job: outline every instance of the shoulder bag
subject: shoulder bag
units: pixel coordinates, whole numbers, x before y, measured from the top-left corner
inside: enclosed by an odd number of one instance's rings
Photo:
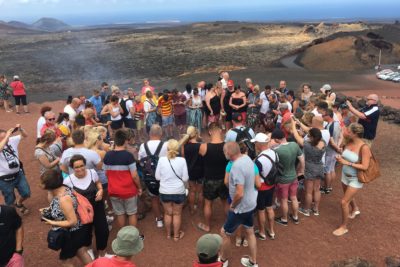
[[[375,158],[371,150],[371,156],[369,164],[367,170],[357,170],[357,175],[359,182],[364,183],[368,183],[374,180],[380,176],[380,169],[378,161]],[[362,148],[367,145],[365,144],[361,146],[359,153],[359,162],[362,163]]]

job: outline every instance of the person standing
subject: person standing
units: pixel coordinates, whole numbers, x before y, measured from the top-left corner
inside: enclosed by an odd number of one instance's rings
[[[10,109],[9,97],[10,97],[12,90],[12,88],[8,86],[7,80],[5,75],[0,75],[0,100],[2,101],[6,112],[12,112],[12,109]]]
[[[233,92],[229,101],[229,104],[232,109],[232,112],[235,113],[239,113],[242,115],[243,121],[246,121],[247,113],[246,114],[247,108],[247,98],[245,93],[243,92],[242,91],[240,85],[239,85],[235,87],[234,92]]]
[[[221,107],[220,103],[219,88],[216,87],[218,86],[212,86],[212,87],[207,93],[205,97],[205,102],[206,106],[205,113],[208,117],[207,124],[208,125],[213,122],[218,122],[219,120],[220,113]]]
[[[154,99],[153,94],[149,89],[145,94],[145,99],[143,102],[143,109],[145,113],[145,124],[147,133],[149,133],[151,128],[153,124],[158,124],[157,121],[157,105]]]
[[[108,191],[114,212],[116,216],[118,225],[121,228],[126,225],[126,216],[128,219],[128,224],[131,225],[136,226],[137,222],[137,204],[138,196],[142,195],[142,190],[139,178],[137,173],[135,160],[132,154],[127,151],[126,147],[128,143],[128,135],[125,130],[118,130],[115,134],[115,149],[107,152],[104,158],[104,169],[106,170],[106,174],[108,178]]]
[[[20,81],[20,79],[18,75],[15,75],[13,78],[13,82],[11,82],[10,86],[13,90],[13,94],[15,101],[16,114],[20,114],[19,108],[22,102],[24,112],[27,113],[29,113],[27,104],[26,91],[24,83]]]
[[[362,125],[364,129],[364,133],[363,137],[364,141],[367,145],[371,147],[376,136],[376,132],[380,115],[380,111],[378,107],[379,98],[377,94],[372,94],[367,96],[366,107],[365,107],[359,111],[353,107],[350,101],[346,101],[346,103],[349,108],[350,112],[354,114],[355,116],[359,118],[358,123]]]
[[[21,217],[17,213],[15,208],[10,206],[4,205],[0,205],[0,266],[11,267],[24,267],[23,249],[24,231]]]
[[[298,206],[297,194],[298,182],[297,177],[303,175],[304,175],[304,167],[305,165],[303,153],[297,143],[291,142],[287,142],[285,135],[280,129],[275,129],[272,133],[271,137],[278,146],[274,149],[278,155],[279,161],[282,164],[283,172],[278,175],[276,187],[277,192],[276,193],[278,200],[280,201],[282,213],[280,217],[275,218],[276,222],[281,225],[286,226],[288,225],[288,197],[291,201],[293,214],[289,216],[295,224],[299,224],[298,213]],[[298,172],[296,174],[296,159],[299,160]]]
[[[224,79],[221,80],[222,86],[223,91],[222,92],[220,100],[221,102],[221,113],[225,118],[225,129],[229,130],[232,126],[231,121],[232,123],[232,113],[233,111],[231,106],[230,105],[230,101],[231,97],[235,90],[234,88],[234,84],[233,80],[225,80],[225,74],[228,75],[227,72],[224,72]]]
[[[79,107],[81,103],[79,99],[80,98],[73,98],[71,103],[66,105],[64,108],[64,113],[68,113],[69,115],[69,119],[72,123],[73,122],[75,121],[75,117],[78,115],[77,110]]]
[[[193,97],[189,99],[188,106],[190,110],[189,115],[189,125],[196,127],[196,129],[200,132],[201,132],[202,126],[202,101],[201,97],[197,88],[196,87],[193,91]]]
[[[94,90],[93,91],[93,95],[87,100],[92,103],[96,111],[96,113],[99,120],[100,115],[103,105],[102,98],[99,91],[96,89]]]
[[[61,137],[62,133],[60,129],[58,127],[56,123],[56,119],[55,114],[53,111],[47,111],[44,115],[45,119],[45,123],[42,127],[40,131],[41,131],[41,137],[46,131],[50,130],[54,132],[56,136],[56,138]]]
[[[204,223],[198,223],[197,228],[205,232],[210,232],[211,228],[212,205],[215,199],[220,198],[224,208],[228,209],[227,200],[229,194],[228,189],[224,183],[225,169],[227,162],[223,149],[225,143],[222,138],[222,130],[217,123],[211,123],[208,130],[211,137],[210,143],[202,143],[199,150],[199,154],[207,164],[204,164],[204,171],[203,194],[205,200],[204,203]]]
[[[254,231],[253,214],[257,204],[257,197],[258,193],[255,187],[255,175],[254,168],[249,168],[249,166],[253,166],[254,164],[250,158],[246,155],[241,154],[239,145],[235,142],[229,142],[224,145],[224,153],[226,157],[233,162],[233,164],[229,174],[229,194],[232,201],[229,209],[227,218],[221,231],[223,242],[221,252],[221,260],[226,267],[230,251],[231,237],[240,225],[243,225],[245,229],[249,245],[250,253],[249,257],[242,257],[241,262],[243,266],[252,267],[258,267],[256,256],[257,252],[256,238]]]
[[[17,124],[15,128],[9,129],[8,131],[0,130],[0,190],[4,197],[6,205],[14,205],[23,216],[30,211],[24,206],[23,202],[30,197],[31,191],[24,172],[22,164],[19,158],[18,148],[20,141],[27,137],[27,134],[20,124]],[[20,196],[17,200],[14,191],[16,188]],[[17,130],[21,134],[12,136]]]
[[[174,117],[175,124],[178,128],[178,133],[180,134],[184,134],[186,127],[186,119],[187,121],[186,114],[186,109],[185,102],[186,104],[186,99],[185,95],[180,92],[176,89],[174,89],[173,92],[172,101]]]
[[[161,112],[162,120],[162,125],[165,130],[165,133],[168,138],[173,136],[173,128],[174,122],[172,96],[170,96],[170,93],[168,89],[165,89],[162,96],[158,99],[158,107]]]

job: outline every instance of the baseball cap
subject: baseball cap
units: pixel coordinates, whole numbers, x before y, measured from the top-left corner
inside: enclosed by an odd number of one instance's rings
[[[216,234],[206,234],[204,235],[198,239],[196,247],[197,255],[201,255],[205,258],[211,258],[217,255],[219,251],[222,244],[222,238],[220,235]]]
[[[13,78],[13,80],[19,80],[19,76],[18,75],[14,75]]]
[[[116,255],[121,256],[131,256],[137,254],[143,249],[144,245],[143,246],[143,241],[140,237],[139,232],[137,228],[133,226],[125,226],[118,231],[116,239],[113,240],[112,245],[112,249]]]
[[[236,122],[241,122],[243,119],[242,114],[238,112],[234,112],[233,114],[232,112],[232,120]]]
[[[255,137],[256,138],[251,139],[251,142],[254,143],[254,142],[267,143],[271,140],[270,139],[269,135],[262,133],[257,133]]]
[[[325,94],[327,90],[328,91],[331,91],[332,89],[330,85],[328,84],[324,84],[320,89],[321,92]]]
[[[234,81],[232,80],[228,80],[227,85],[229,87],[234,87]]]
[[[271,138],[274,139],[283,139],[285,136],[282,130],[280,129],[274,129],[271,135]]]

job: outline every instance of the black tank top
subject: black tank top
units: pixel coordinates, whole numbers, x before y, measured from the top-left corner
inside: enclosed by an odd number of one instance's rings
[[[233,96],[232,100],[232,104],[235,105],[239,106],[243,104],[244,102],[243,98],[234,98]],[[245,112],[247,108],[246,109],[246,105],[244,106],[235,112]]]
[[[95,202],[96,195],[97,191],[97,188],[93,180],[92,175],[92,171],[90,170],[88,170],[86,171],[90,173],[91,181],[89,185],[86,189],[81,189],[77,187],[76,188],[70,176],[70,180],[73,186],[73,189],[80,194],[87,198],[91,203]]]
[[[223,142],[221,143],[216,144],[208,143],[207,146],[207,151],[204,157],[204,178],[207,180],[223,180],[225,175],[225,171],[227,163],[228,162],[224,154],[223,149],[225,143]]]
[[[187,163],[189,178],[191,180],[196,180],[204,177],[204,165],[203,158],[199,153],[200,143],[189,143],[184,146],[184,155]]]
[[[224,106],[224,110],[226,111],[230,111],[232,109],[229,104],[230,99],[232,94],[233,94],[234,91],[230,92],[227,88],[225,91],[225,96],[223,102]]]

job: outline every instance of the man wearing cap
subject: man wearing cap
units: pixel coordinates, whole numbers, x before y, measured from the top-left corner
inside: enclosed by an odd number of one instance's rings
[[[297,177],[304,174],[305,161],[303,153],[298,144],[294,142],[287,142],[284,133],[279,129],[275,129],[272,133],[271,137],[278,146],[274,149],[277,154],[283,170],[282,173],[278,173],[276,188],[277,192],[276,193],[277,197],[280,202],[282,211],[282,216],[274,219],[277,223],[284,226],[288,226],[288,198],[291,198],[292,210],[293,214],[289,216],[294,223],[295,224],[299,224],[298,215],[298,205],[297,194],[298,182]],[[296,172],[296,159],[300,161]]]
[[[347,100],[346,103],[350,110],[355,116],[359,118],[358,122],[364,127],[364,134],[363,139],[365,143],[371,147],[374,140],[376,136],[376,131],[378,124],[380,113],[378,106],[379,97],[375,94],[369,94],[367,98],[366,106],[359,111],[353,107],[350,101]]]
[[[133,226],[125,226],[118,231],[116,239],[113,240],[112,245],[112,249],[115,254],[116,255],[110,258],[106,257],[99,258],[92,262],[85,266],[87,267],[135,267],[136,265],[131,262],[133,256],[141,252],[144,246],[142,238],[139,234],[139,232],[137,228]]]
[[[258,267],[256,258],[257,250],[256,238],[254,232],[253,214],[257,204],[257,197],[258,193],[255,187],[255,175],[254,168],[249,168],[249,166],[255,166],[249,156],[241,154],[239,145],[235,142],[229,142],[224,145],[224,153],[227,159],[231,160],[233,163],[228,178],[229,194],[232,201],[228,213],[227,218],[221,231],[221,234],[223,238],[223,243],[221,251],[221,261],[224,262],[223,267],[228,266],[228,259],[230,251],[231,236],[232,236],[240,225],[244,227],[249,245],[250,253],[249,257],[242,257],[241,262],[243,266],[252,267]]]
[[[221,115],[222,113],[224,117],[225,115],[225,129],[229,129],[231,128],[232,114],[232,108],[229,104],[232,93],[233,95],[234,89],[234,84],[233,80],[228,80],[227,82],[227,86],[222,92],[220,100],[221,106]]]
[[[220,235],[216,234],[206,234],[199,238],[197,242],[196,249],[198,260],[193,263],[193,267],[223,267],[223,263],[219,261],[219,252],[222,245],[222,239]]]
[[[251,139],[255,137],[255,135],[254,131],[250,128],[245,126],[244,123],[241,113],[234,112],[232,115],[233,128],[229,130],[226,134],[225,138],[225,142],[235,142],[237,141],[238,131],[247,131],[251,137]]]
[[[256,144],[255,145],[256,151],[260,153],[255,160],[255,164],[256,164],[259,170],[260,176],[260,185],[258,188],[257,205],[259,230],[256,231],[255,234],[260,240],[266,240],[266,234],[271,240],[275,239],[274,226],[274,220],[273,199],[275,185],[271,185],[267,184],[265,180],[277,160],[277,156],[276,152],[271,149],[269,145],[270,141],[270,136],[263,133],[258,133],[255,138],[250,141]],[[266,232],[265,225],[266,221],[265,210],[267,211],[267,215],[269,228]]]

